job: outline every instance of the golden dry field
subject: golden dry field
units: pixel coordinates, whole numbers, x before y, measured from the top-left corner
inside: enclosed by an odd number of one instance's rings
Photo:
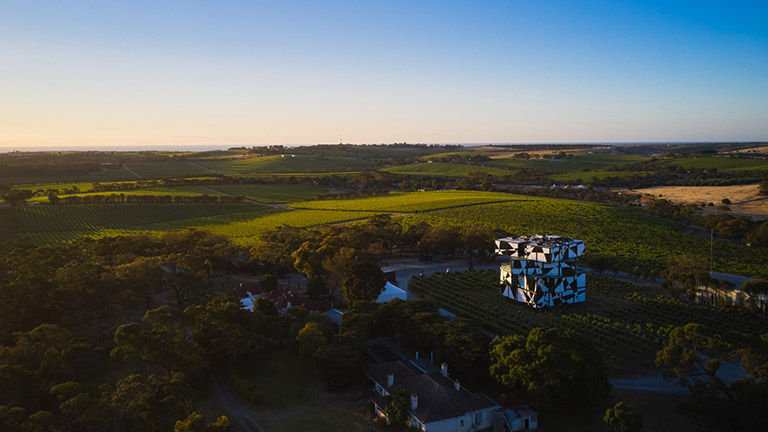
[[[690,203],[694,204],[703,203],[707,204],[711,202],[717,205],[725,198],[731,201],[730,207],[731,214],[749,216],[756,220],[763,220],[768,219],[768,196],[762,196],[758,194],[758,184],[749,185],[719,186],[664,186],[640,189],[636,189],[635,192],[646,194],[680,203]],[[705,207],[705,213],[714,213],[718,211],[713,207]]]

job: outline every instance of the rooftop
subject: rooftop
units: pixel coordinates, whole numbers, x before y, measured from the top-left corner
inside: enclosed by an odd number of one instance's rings
[[[427,423],[460,416],[470,412],[497,406],[496,402],[482,393],[474,393],[460,386],[459,390],[456,389],[454,380],[437,372],[427,373],[411,361],[400,360],[392,362],[373,364],[367,368],[366,375],[387,390],[395,386],[404,387],[409,393],[418,395],[418,404],[416,409],[410,412],[422,422]],[[387,386],[387,374],[394,374],[393,386]],[[384,399],[376,393],[374,397],[377,403],[384,403]]]

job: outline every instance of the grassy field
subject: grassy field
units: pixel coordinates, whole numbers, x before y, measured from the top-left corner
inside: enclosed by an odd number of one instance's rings
[[[536,170],[562,172],[572,172],[586,170],[601,170],[608,167],[624,165],[643,161],[649,159],[641,156],[624,155],[600,153],[570,153],[567,158],[557,159],[526,159],[500,158],[494,159],[490,163],[494,165],[513,168],[522,168]]]
[[[416,164],[392,166],[381,169],[383,171],[404,175],[427,177],[450,177],[454,178],[463,177],[469,177],[471,173],[482,173],[500,176],[511,175],[510,171],[500,168],[478,166],[462,164],[439,162],[421,163]]]
[[[689,169],[691,168],[708,169],[715,168],[720,171],[764,170],[768,171],[768,160],[764,159],[752,159],[724,157],[700,157],[698,158],[679,158],[666,160],[659,163],[659,165],[678,166]]]
[[[516,200],[527,199],[526,197],[504,193],[467,191],[428,191],[424,192],[393,192],[385,196],[338,200],[325,200],[301,202],[293,204],[292,207],[299,208],[337,210],[396,212],[414,212],[485,203]]]
[[[625,375],[653,370],[654,355],[661,347],[660,341],[665,339],[671,327],[694,322],[706,324],[717,332],[743,331],[758,334],[768,331],[768,322],[758,317],[734,310],[722,310],[682,303],[666,298],[656,299],[662,292],[662,288],[642,288],[636,285],[603,276],[587,275],[587,302],[578,304],[559,306],[556,311],[538,310],[501,298],[497,270],[436,273],[430,276],[411,280],[409,289],[421,298],[433,301],[456,315],[472,320],[486,330],[495,334],[527,334],[532,328],[554,326],[572,329],[593,342],[603,355],[611,375]]]
[[[270,173],[300,173],[342,171],[352,171],[375,168],[376,163],[370,160],[339,157],[327,157],[321,158],[299,154],[294,156],[288,155],[283,155],[243,158],[209,159],[201,159],[195,160],[196,164],[218,172],[229,174],[248,175]]]
[[[424,221],[434,225],[439,224],[461,226],[473,224],[486,224],[515,234],[544,233],[572,236],[586,241],[587,253],[600,255],[610,258],[615,266],[628,270],[638,267],[640,271],[652,269],[657,272],[666,267],[671,257],[683,254],[694,254],[706,257],[710,251],[708,239],[698,238],[684,233],[685,228],[681,225],[635,208],[613,206],[595,203],[548,198],[516,196],[509,193],[509,199],[520,199],[511,202],[433,211],[429,213],[403,216],[401,220],[406,224]],[[752,276],[768,276],[768,248],[752,248],[719,242],[714,249],[714,271],[734,273]]]
[[[206,174],[209,170],[192,165],[185,161],[172,161],[137,162],[125,163],[124,165],[137,173],[144,178],[165,178],[193,176]]]
[[[320,194],[327,192],[327,188],[321,186],[302,184],[251,184],[247,185],[215,185],[210,188],[230,194],[241,196],[257,201],[268,203],[277,203],[301,201],[314,199]]]
[[[258,417],[266,429],[272,432],[355,432],[372,430],[372,423],[364,418],[364,412],[361,406],[354,404],[347,395],[329,394],[323,391],[316,379],[310,363],[293,352],[282,350],[276,352],[266,360],[257,360],[243,364],[239,369],[238,375],[245,380],[264,397],[258,407]]]

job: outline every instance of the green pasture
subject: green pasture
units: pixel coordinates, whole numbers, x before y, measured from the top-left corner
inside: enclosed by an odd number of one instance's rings
[[[715,169],[725,171],[762,170],[768,171],[768,160],[764,159],[753,159],[729,157],[699,157],[697,158],[680,158],[664,160],[658,165],[667,166],[677,166],[688,169],[692,168],[705,169]]]
[[[204,175],[211,172],[205,169],[195,166],[185,161],[171,160],[165,161],[137,162],[124,163],[124,165],[137,173],[144,178],[165,178],[184,177],[200,175]]]
[[[585,240],[588,254],[604,256],[612,261],[612,266],[627,270],[635,270],[646,273],[650,271],[657,272],[666,267],[672,257],[682,254],[691,254],[707,257],[710,249],[708,239],[695,237],[684,233],[682,225],[635,208],[560,199],[509,195],[510,202],[432,211],[428,213],[402,216],[402,220],[405,225],[423,221],[435,225],[467,226],[473,224],[486,224],[513,234],[545,233],[569,236]],[[754,276],[768,276],[768,249],[747,247],[734,244],[717,242],[714,255],[714,271],[726,272]]]
[[[351,171],[374,168],[376,163],[370,160],[331,156],[323,157],[298,154],[286,154],[282,155],[241,158],[217,159],[197,159],[195,163],[214,171],[236,175],[248,175],[282,173],[301,173],[340,171]]]
[[[617,166],[640,162],[650,159],[649,158],[638,156],[601,153],[568,153],[565,157],[554,159],[539,158],[531,159],[499,158],[493,159],[489,164],[497,166],[545,171],[551,171],[560,173],[587,170],[593,171],[602,169],[613,166]]]
[[[476,151],[468,150],[466,151],[460,151],[437,153],[431,154],[419,157],[419,159],[426,160],[431,160],[456,156],[464,157],[471,156],[484,156],[488,154],[481,151]]]
[[[424,192],[393,192],[383,196],[350,199],[309,201],[292,204],[291,207],[298,208],[336,210],[396,212],[412,212],[425,211],[452,207],[513,200],[528,199],[517,195],[513,195],[505,193],[473,191],[426,191]]]
[[[382,171],[404,175],[426,177],[468,177],[473,173],[480,173],[498,176],[503,176],[512,174],[510,171],[502,168],[478,166],[465,164],[438,162],[429,163],[425,162],[416,164],[392,166],[380,169]]]
[[[212,185],[211,188],[225,193],[245,197],[256,201],[268,203],[277,203],[301,201],[314,199],[319,195],[327,192],[327,188],[321,186],[305,184],[273,184],[268,184],[221,185]]]

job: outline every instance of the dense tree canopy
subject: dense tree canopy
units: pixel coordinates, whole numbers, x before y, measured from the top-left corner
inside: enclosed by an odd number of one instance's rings
[[[490,374],[501,383],[508,386],[524,390],[538,406],[554,411],[565,412],[594,411],[608,394],[610,388],[600,354],[570,330],[533,328],[527,336],[513,335],[497,338],[491,350]]]

